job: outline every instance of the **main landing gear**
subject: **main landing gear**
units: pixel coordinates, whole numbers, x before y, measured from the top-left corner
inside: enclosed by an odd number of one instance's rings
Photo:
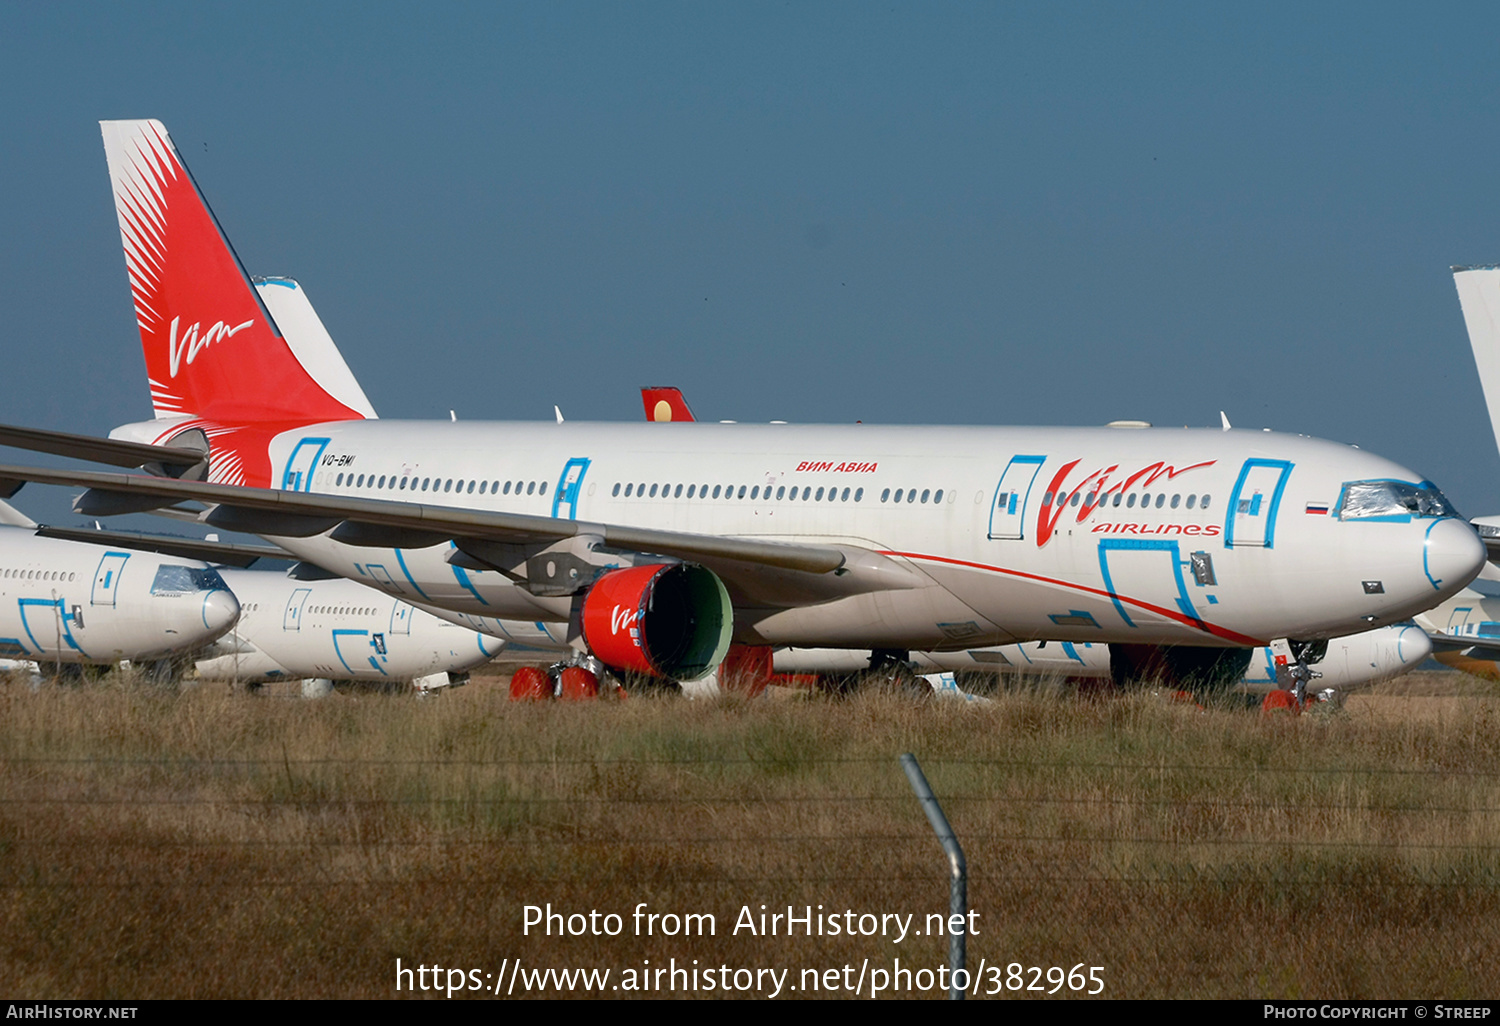
[[[616,697],[623,699],[627,695],[601,662],[591,656],[583,655],[544,668],[529,666],[519,668],[512,675],[509,691],[510,699],[514,701],[542,700],[556,698],[567,701],[584,701],[596,699],[612,690]]]

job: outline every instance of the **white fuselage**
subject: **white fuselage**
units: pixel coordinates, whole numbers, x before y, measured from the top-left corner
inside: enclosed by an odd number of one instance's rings
[[[409,681],[442,673],[460,673],[490,660],[504,647],[505,642],[456,625],[368,587],[346,580],[301,581],[277,571],[221,570],[222,575],[239,599],[242,611],[237,627],[197,662],[199,677],[253,683],[284,679],[321,678],[372,682]]]
[[[1293,435],[1249,431],[677,424],[432,423],[373,420],[327,423],[280,434],[270,443],[271,486],[327,494],[559,517],[587,522],[790,542],[842,544],[881,553],[910,574],[897,588],[841,587],[833,575],[750,572],[727,576],[735,606],[735,640],[753,644],[941,650],[1041,639],[1256,647],[1278,637],[1326,638],[1401,621],[1453,594],[1478,572],[1485,555],[1474,531],[1460,519],[1365,509],[1339,515],[1346,484],[1365,481],[1422,482],[1411,470],[1350,446]],[[500,573],[454,567],[451,544],[411,549],[357,547],[315,536],[277,540],[298,555],[395,596],[488,617],[562,623],[569,617],[570,600],[535,597]]]
[[[51,662],[100,664],[157,659],[207,644],[230,628],[239,614],[238,602],[206,563],[169,556],[37,536],[25,527],[0,526],[0,655]]]

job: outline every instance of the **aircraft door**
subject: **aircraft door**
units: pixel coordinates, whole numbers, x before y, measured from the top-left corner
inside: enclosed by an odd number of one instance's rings
[[[108,552],[102,557],[96,572],[91,594],[91,606],[114,606],[120,577],[124,566],[130,557],[128,553]]]
[[[590,460],[586,458],[571,458],[565,465],[555,491],[551,515],[556,518],[576,519],[577,513],[576,507],[583,479],[590,464]]]
[[[1245,546],[1273,548],[1276,519],[1283,492],[1293,466],[1289,461],[1258,459],[1248,459],[1244,464],[1231,495],[1226,514],[1225,547]]]
[[[1472,607],[1457,607],[1450,613],[1446,633],[1450,635],[1462,635],[1472,612]]]
[[[293,491],[311,491],[313,475],[320,457],[330,443],[331,439],[304,437],[296,444],[284,470],[281,489]]]
[[[988,537],[992,539],[1020,539],[1024,537],[1024,519],[1028,506],[1029,497],[1039,471],[1047,457],[1038,455],[1016,455],[1010,460],[997,486],[991,509]]]
[[[19,606],[23,630],[39,654],[63,655],[69,649],[82,654],[82,650],[73,637],[67,623],[73,618],[65,611],[63,599],[20,599]]]
[[[413,611],[413,607],[403,602],[397,602],[393,604],[389,633],[396,635],[409,635],[411,628],[411,618]]]
[[[303,607],[311,592],[310,588],[300,588],[294,590],[288,602],[284,615],[283,631],[300,631],[302,619]]]
[[[1184,569],[1187,563],[1182,559],[1177,541],[1134,539],[1104,539],[1099,542],[1099,558],[1105,586],[1126,626],[1138,627],[1145,623],[1201,622],[1189,592]]]

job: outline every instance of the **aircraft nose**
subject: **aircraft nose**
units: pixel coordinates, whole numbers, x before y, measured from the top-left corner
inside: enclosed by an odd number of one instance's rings
[[[240,614],[240,605],[235,596],[227,590],[220,588],[207,593],[203,598],[202,617],[204,626],[213,636],[217,636],[230,628],[237,620]]]
[[[1424,569],[1434,588],[1451,595],[1470,582],[1484,566],[1487,557],[1485,546],[1472,526],[1462,520],[1450,517],[1436,521],[1428,530],[1424,546]]]

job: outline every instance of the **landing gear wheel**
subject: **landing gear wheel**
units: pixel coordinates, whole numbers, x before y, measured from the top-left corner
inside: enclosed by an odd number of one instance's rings
[[[510,680],[509,696],[512,701],[526,701],[545,700],[553,697],[552,678],[543,670],[537,667],[525,666],[515,671]]]
[[[1262,712],[1267,715],[1274,715],[1280,713],[1285,713],[1296,716],[1301,712],[1301,704],[1295,694],[1291,690],[1271,690],[1265,697],[1262,703]]]
[[[559,697],[564,700],[593,700],[599,696],[599,681],[595,674],[580,666],[569,666],[562,669],[559,676],[560,682]]]
[[[866,679],[878,691],[914,698],[929,697],[932,693],[930,685],[916,674],[909,661],[909,654],[903,651],[885,650],[874,650],[871,655],[869,672]]]

